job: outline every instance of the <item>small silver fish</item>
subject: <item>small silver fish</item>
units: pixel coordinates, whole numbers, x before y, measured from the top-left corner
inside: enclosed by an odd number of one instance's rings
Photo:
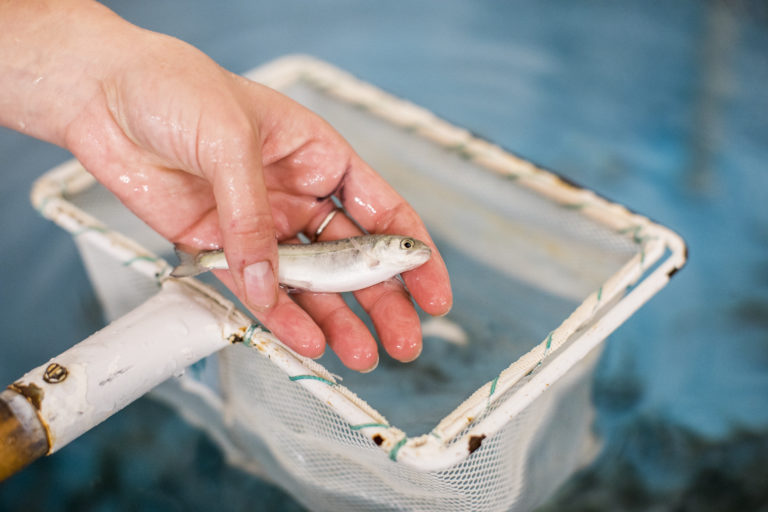
[[[426,262],[431,257],[431,250],[426,244],[413,238],[395,235],[366,235],[351,238],[308,244],[282,244],[278,246],[279,259],[278,278],[279,283],[292,288],[317,292],[343,292],[359,290],[386,280],[398,274],[415,268]],[[181,262],[170,274],[175,277],[193,276],[209,270],[229,268],[223,250],[205,251],[195,254],[176,250]]]

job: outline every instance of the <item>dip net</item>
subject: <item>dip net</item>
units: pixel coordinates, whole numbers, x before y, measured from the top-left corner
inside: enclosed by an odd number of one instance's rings
[[[592,460],[599,444],[592,434],[591,376],[605,338],[664,285],[685,260],[685,245],[675,233],[542,169],[434,116],[430,112],[394,97],[327,64],[308,57],[292,55],[251,71],[249,77],[286,93],[325,118],[348,139],[358,153],[413,205],[421,215],[445,258],[454,283],[455,306],[446,318],[424,318],[424,351],[416,362],[403,365],[383,357],[377,370],[365,376],[346,370],[330,352],[317,362],[297,356],[241,312],[243,308],[213,281],[167,279],[173,247],[135,218],[73,160],[43,175],[33,190],[33,202],[40,211],[73,234],[107,321],[115,321],[138,306],[144,316],[165,315],[158,324],[169,327],[147,329],[148,347],[167,345],[169,338],[201,338],[209,346],[180,367],[211,353],[153,389],[154,396],[174,406],[185,419],[205,430],[221,448],[231,463],[283,487],[311,510],[529,510],[542,502],[576,469]],[[153,297],[175,293],[210,315],[216,328],[202,334],[185,323],[193,313],[181,306],[170,316]],[[125,346],[135,342],[122,328],[110,334]],[[88,365],[110,365],[106,357],[92,350]],[[117,409],[135,398],[121,389]],[[67,443],[63,433],[51,451]],[[97,332],[90,344],[101,343]]]

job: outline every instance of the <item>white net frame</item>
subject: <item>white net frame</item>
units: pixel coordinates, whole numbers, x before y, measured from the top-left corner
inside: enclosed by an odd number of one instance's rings
[[[250,319],[214,289],[190,279],[195,291],[226,310],[231,328],[220,339],[242,341],[219,352],[219,390],[212,391],[193,379],[181,379],[181,386],[165,389],[165,398],[175,402],[184,388],[197,397],[180,411],[189,419],[208,429],[234,462],[276,481],[313,509],[526,510],[539,503],[590,454],[584,443],[590,437],[589,379],[603,340],[661,288],[686,261],[686,248],[680,237],[668,229],[488,143],[410,103],[394,97],[323,62],[304,56],[289,56],[248,72],[247,77],[279,90],[302,83],[437,146],[495,174],[511,178],[515,185],[622,237],[638,249],[621,268],[582,300],[576,309],[535,346],[463,401],[427,434],[410,437],[346,387],[323,366],[293,353],[268,333],[252,325]],[[103,301],[106,317],[113,320],[145,300],[168,278],[169,263],[111,223],[106,211],[97,218],[76,205],[73,199],[91,189],[96,181],[74,160],[52,170],[38,180],[32,192],[33,205],[44,215],[74,235],[92,281]]]

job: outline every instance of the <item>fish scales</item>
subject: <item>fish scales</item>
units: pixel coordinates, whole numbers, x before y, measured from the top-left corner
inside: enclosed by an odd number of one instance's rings
[[[358,290],[386,280],[398,274],[417,267],[427,261],[431,254],[429,247],[421,241],[408,237],[396,235],[365,235],[357,237],[307,244],[281,244],[278,248],[279,259],[278,280],[283,285],[302,290],[317,292],[341,292]],[[222,250],[202,252],[195,255],[178,251],[181,262],[170,275],[177,277],[191,276],[208,270],[228,268]]]

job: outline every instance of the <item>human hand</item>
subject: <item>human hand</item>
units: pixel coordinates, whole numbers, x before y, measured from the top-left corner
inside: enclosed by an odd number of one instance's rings
[[[371,370],[379,362],[374,337],[338,294],[299,293],[289,297],[276,283],[278,241],[293,241],[301,231],[311,237],[334,207],[328,196],[336,194],[353,217],[369,232],[410,235],[431,245],[434,255],[425,265],[403,275],[410,294],[396,279],[356,292],[355,297],[370,316],[385,350],[395,359],[409,362],[421,353],[421,326],[410,296],[429,314],[445,314],[451,306],[451,293],[446,268],[416,212],[350,148],[347,142],[322,119],[276,91],[229,73],[194,48],[178,40],[133,27],[101,6],[89,6],[87,17],[80,10],[77,25],[65,39],[66,44],[56,49],[89,62],[76,85],[75,103],[55,111],[61,119],[57,127],[41,129],[42,137],[67,147],[89,171],[141,219],[172,242],[203,249],[223,247],[231,270],[216,274],[278,338],[302,355],[313,357],[321,355],[327,342],[346,366],[359,371]],[[343,215],[335,215],[322,232],[321,240],[360,235],[358,228]]]

